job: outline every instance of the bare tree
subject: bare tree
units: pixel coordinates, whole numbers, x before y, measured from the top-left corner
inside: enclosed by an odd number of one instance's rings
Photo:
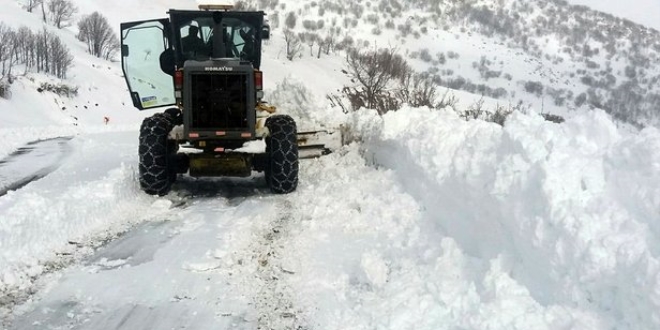
[[[17,34],[14,30],[0,22],[0,62],[1,66],[0,79],[6,78],[11,85],[13,79],[12,76],[12,69],[14,65],[18,63],[19,57],[18,53]]]
[[[308,32],[302,32],[298,34],[298,39],[299,39],[301,43],[306,43],[310,50],[310,56],[314,56],[313,49],[313,47],[319,38],[319,37],[316,33]]]
[[[20,58],[20,63],[23,63],[25,67],[25,75],[35,64],[35,37],[33,32],[26,26],[23,26],[18,29],[17,34],[16,41],[16,45],[18,49],[18,53]]]
[[[44,28],[42,32],[37,34],[35,37],[35,44],[36,66],[37,72],[50,73],[50,62],[49,45],[53,36],[53,35]]]
[[[401,101],[415,107],[427,106],[431,108],[439,106],[435,103],[436,95],[436,88],[431,77],[423,73],[416,73],[411,70],[407,70],[400,78],[399,83],[399,88],[396,94]]]
[[[45,0],[41,0],[40,3],[41,10],[42,14],[42,19],[44,23],[47,23],[47,14],[45,4]]]
[[[292,31],[288,29],[284,29],[283,33],[284,35],[286,46],[286,55],[288,60],[292,61],[295,57],[299,55],[302,49],[302,45],[300,40],[296,34]]]
[[[73,59],[67,47],[62,42],[58,36],[45,29],[41,32],[35,34],[29,28],[24,26],[15,31],[0,22],[0,67],[1,71],[0,80],[4,79],[11,84],[13,79],[12,68],[21,63],[25,68],[25,74],[32,68],[36,68],[36,71],[54,75],[60,78],[66,78],[67,71],[72,65]]]
[[[26,0],[24,3],[24,7],[27,11],[31,13],[34,9],[41,5],[42,1],[43,0]]]
[[[318,48],[317,51],[317,58],[320,59],[321,57],[322,51],[325,46],[326,48],[326,39],[322,38],[319,37],[317,41]]]
[[[50,63],[50,73],[62,79],[66,78],[66,75],[68,70],[72,64],[73,58],[68,49],[61,41],[57,36],[53,36],[52,41],[50,42],[48,51],[49,51],[51,60]]]
[[[341,32],[341,28],[339,27],[331,26],[323,42],[323,44],[325,48],[325,55],[329,55],[330,51],[334,49],[336,44],[336,40],[339,35]]]
[[[56,26],[59,30],[63,27],[70,26],[72,20],[75,13],[77,13],[78,9],[70,0],[49,0],[48,4],[48,8],[52,21]]]
[[[9,55],[9,51],[12,46],[11,29],[3,23],[0,22],[0,63],[2,66],[2,70],[0,73],[0,79],[3,78],[6,73],[6,67]]]
[[[78,23],[79,30],[78,39],[87,43],[89,53],[101,58],[108,59],[112,58],[119,48],[119,40],[105,17],[97,11],[84,17]]]
[[[57,35],[48,31],[44,27],[43,31],[35,35],[35,59],[37,72],[42,72],[54,75],[62,79],[66,78],[66,75],[68,70],[72,64],[73,58],[68,49]]]

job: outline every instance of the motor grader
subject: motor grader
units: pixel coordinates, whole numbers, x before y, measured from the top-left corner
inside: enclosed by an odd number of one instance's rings
[[[249,177],[253,171],[264,172],[267,185],[273,193],[290,193],[298,186],[299,148],[317,148],[323,154],[328,150],[319,145],[303,145],[307,137],[317,132],[298,133],[295,120],[288,115],[277,114],[275,108],[263,101],[263,73],[260,68],[262,41],[270,37],[270,28],[264,24],[265,13],[261,11],[234,11],[228,5],[199,5],[199,10],[168,10],[168,18],[121,23],[121,54],[123,71],[134,106],[140,110],[169,107],[164,111],[146,118],[141,125],[139,139],[139,180],[141,188],[148,194],[163,196],[169,192],[178,175],[186,173],[192,177],[213,176]]]

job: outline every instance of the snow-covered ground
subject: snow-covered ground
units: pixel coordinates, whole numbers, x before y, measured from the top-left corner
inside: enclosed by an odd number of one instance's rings
[[[568,0],[568,3],[575,5],[583,5],[599,11],[609,13],[615,16],[625,18],[632,21],[655,29],[660,31],[660,23],[657,18],[660,14],[660,2],[653,0],[635,0],[631,1],[609,0]]]
[[[265,50],[263,66],[269,100],[307,125],[346,126],[353,141],[329,156],[301,162],[300,188],[292,194],[277,197],[268,193],[261,174],[248,179],[194,179],[183,175],[166,198],[147,197],[137,187],[137,128],[144,114],[132,109],[117,63],[102,62],[76,49],[76,70],[68,82],[81,86],[79,97],[68,99],[31,91],[39,84],[20,78],[10,101],[0,99],[0,119],[0,159],[29,141],[60,136],[75,136],[68,144],[71,151],[59,168],[40,180],[0,197],[0,318],[7,329],[474,329],[660,329],[660,130],[650,127],[640,131],[619,125],[600,111],[573,114],[562,124],[551,123],[534,113],[512,115],[504,127],[479,120],[465,121],[452,111],[405,107],[381,117],[368,110],[346,115],[326,104],[325,95],[343,86],[342,57],[304,58],[289,63],[282,54],[282,38],[275,33]],[[135,12],[154,13],[171,5],[163,1],[137,6]],[[4,6],[0,18],[23,15],[12,1],[0,0]],[[101,1],[78,1],[88,11],[101,8]],[[106,12],[119,22],[124,12],[114,8]],[[112,117],[108,126],[102,123],[103,115]],[[462,100],[479,97],[459,94]],[[72,37],[72,30],[57,32]]]

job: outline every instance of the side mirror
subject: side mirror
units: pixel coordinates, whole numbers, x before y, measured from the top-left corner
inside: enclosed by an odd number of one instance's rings
[[[263,26],[261,34],[261,39],[266,40],[270,38],[270,27],[268,26]]]

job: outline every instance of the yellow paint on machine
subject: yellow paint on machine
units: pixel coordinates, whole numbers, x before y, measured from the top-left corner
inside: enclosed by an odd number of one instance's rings
[[[190,176],[196,177],[207,176],[222,176],[243,177],[247,177],[251,175],[251,159],[248,154],[238,153],[208,154],[202,153],[197,154],[190,154],[189,172]]]

